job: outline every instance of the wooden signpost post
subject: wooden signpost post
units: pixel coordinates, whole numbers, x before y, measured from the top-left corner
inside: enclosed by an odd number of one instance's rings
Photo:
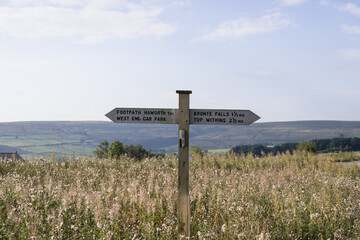
[[[116,108],[105,115],[115,123],[141,123],[164,124],[179,124],[179,137],[178,152],[179,156],[178,183],[178,208],[179,236],[190,238],[190,210],[189,187],[189,124],[212,125],[249,125],[261,118],[249,110],[239,110],[189,109],[189,95],[193,92],[191,91],[179,90],[175,92],[179,94],[179,109],[163,109],[157,108],[153,109],[147,108]]]

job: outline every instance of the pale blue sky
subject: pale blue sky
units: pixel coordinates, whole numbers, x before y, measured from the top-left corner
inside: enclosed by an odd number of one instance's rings
[[[177,108],[178,97],[175,91],[179,89],[192,89],[191,108],[250,109],[261,117],[261,122],[304,120],[360,120],[360,1],[282,0],[265,1],[215,0],[156,0],[134,1],[110,0],[0,0],[0,121],[71,120],[108,120],[104,115],[115,107]]]

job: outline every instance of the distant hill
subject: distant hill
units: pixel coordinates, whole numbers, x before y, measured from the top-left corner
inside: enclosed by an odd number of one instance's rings
[[[14,149],[26,156],[36,156],[43,155],[48,156],[51,152],[55,152],[59,155],[65,154],[84,155],[92,155],[92,152],[101,141],[108,140],[108,141],[119,140],[126,144],[141,144],[145,149],[150,149],[154,152],[166,152],[177,151],[178,134],[177,125],[131,124],[117,124],[110,122],[97,122],[22,122],[0,123],[0,145]],[[296,142],[314,139],[342,137],[360,137],[360,121],[295,121],[293,122],[280,122],[256,123],[249,126],[217,126],[191,125],[190,136],[190,144],[199,146],[205,149],[214,149],[229,148],[236,145],[247,144],[256,144],[273,145],[288,142]]]
[[[7,153],[16,152],[16,148],[4,145],[0,145],[0,153]]]

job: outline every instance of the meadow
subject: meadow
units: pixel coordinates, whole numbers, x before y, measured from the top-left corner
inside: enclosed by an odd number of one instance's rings
[[[360,235],[360,171],[355,164],[345,165],[335,161],[344,161],[358,157],[355,153],[324,154],[318,155],[301,152],[283,155],[255,157],[251,156],[220,156],[216,155],[194,156],[190,167],[191,239],[357,239]],[[49,160],[18,162],[0,162],[0,239],[177,239],[177,160],[175,156],[170,156],[163,159],[145,159],[137,162],[124,156],[119,160],[84,158],[73,158],[58,162],[54,156]]]

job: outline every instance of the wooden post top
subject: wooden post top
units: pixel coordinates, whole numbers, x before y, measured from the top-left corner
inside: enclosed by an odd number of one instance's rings
[[[190,90],[176,90],[176,93],[181,94],[192,94],[192,91]]]

